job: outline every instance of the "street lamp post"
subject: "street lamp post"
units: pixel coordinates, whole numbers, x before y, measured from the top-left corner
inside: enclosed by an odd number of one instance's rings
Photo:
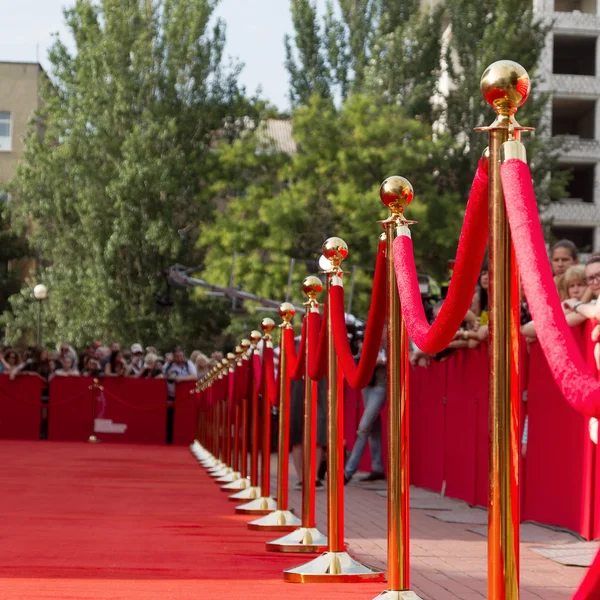
[[[43,301],[47,299],[48,291],[46,286],[42,284],[39,284],[35,286],[33,291],[35,299],[38,301],[39,305],[38,316],[37,339],[37,345],[41,347],[42,337],[42,307]]]

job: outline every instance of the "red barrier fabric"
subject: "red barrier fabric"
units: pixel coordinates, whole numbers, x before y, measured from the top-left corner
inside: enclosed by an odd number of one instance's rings
[[[446,299],[434,323],[430,326],[426,318],[422,302],[415,265],[412,241],[409,235],[401,235],[394,241],[393,250],[397,282],[404,317],[409,334],[419,348],[427,353],[434,354],[446,348],[452,340],[471,304],[488,240],[488,219],[487,200],[488,178],[486,164],[482,159],[479,164],[472,186],[468,202],[456,256],[456,263]]]
[[[443,400],[445,392],[446,368],[446,362],[434,362],[427,368],[417,367],[410,370],[409,377],[410,385],[409,389],[410,403],[409,417],[410,421],[410,483],[415,486],[422,487],[438,492],[442,491],[444,463],[443,453],[444,449],[444,411]],[[388,429],[385,422],[383,427]]]
[[[196,387],[196,382],[191,381],[181,382],[176,384],[174,409],[173,436],[172,441],[173,445],[189,445],[194,441],[196,434],[197,419],[199,407],[198,397],[196,393],[189,393],[194,391]]]
[[[48,439],[56,441],[86,441],[93,432],[93,395],[90,389],[94,380],[90,377],[57,377],[51,379],[49,394],[48,425]]]
[[[522,519],[564,527],[574,531],[590,540],[592,511],[592,472],[593,448],[588,433],[588,419],[571,407],[560,391],[552,376],[540,344],[533,344],[530,349],[530,386],[528,392],[528,412],[529,418],[527,454],[525,464],[525,475],[526,484]],[[573,328],[574,337],[581,343],[583,337],[580,328]]]
[[[543,323],[543,327],[537,328],[536,334],[550,367],[550,372],[565,397],[575,409],[588,416],[600,417],[600,383],[593,377],[569,331],[548,259],[530,172],[528,165],[520,160],[512,159],[502,165],[501,174],[508,219],[521,272],[523,286],[534,322]]]
[[[166,440],[166,402],[167,396],[166,381],[157,379],[108,378],[98,382],[103,389],[96,389],[95,423],[94,430],[97,437],[102,441],[164,444]],[[85,441],[92,432],[92,413],[93,393],[89,388],[93,382],[93,378],[81,377],[54,377],[50,384],[50,392],[48,426],[48,438],[52,440],[72,440]]]
[[[446,482],[446,495],[463,500],[470,504],[475,504],[476,497],[475,493],[477,458],[477,397],[472,392],[473,355],[468,352],[455,352],[448,360],[446,386],[444,451],[445,465],[444,478]]]
[[[488,501],[488,454],[489,444],[488,440],[489,422],[489,357],[487,345],[483,345],[474,350],[466,350],[460,351],[469,353],[471,368],[472,394],[474,392],[477,416],[476,423],[476,456],[475,479],[475,505],[487,507]]]
[[[38,440],[40,436],[42,380],[38,377],[21,375],[11,381],[8,375],[1,374],[0,379],[0,439],[15,439]]]
[[[304,376],[305,364],[306,344],[307,322],[306,315],[302,321],[301,338],[298,352],[296,353],[295,343],[291,345],[288,355],[287,361],[289,377],[294,380],[301,380]]]

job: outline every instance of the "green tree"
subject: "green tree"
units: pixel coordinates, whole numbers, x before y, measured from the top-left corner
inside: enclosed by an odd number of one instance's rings
[[[290,257],[298,260],[292,284],[292,301],[303,302],[300,283],[303,276],[316,272],[322,243],[328,237],[339,234],[349,245],[348,271],[356,267],[357,277],[353,311],[363,315],[368,311],[370,285],[381,226],[376,222],[388,215],[379,198],[379,186],[385,177],[395,174],[409,174],[417,196],[407,213],[422,223],[413,228],[419,266],[439,274],[439,258],[454,253],[456,239],[453,235],[460,223],[464,208],[457,195],[446,189],[445,180],[434,174],[436,167],[446,166],[454,141],[446,136],[433,137],[431,127],[419,120],[406,116],[402,108],[371,96],[356,93],[338,109],[330,99],[314,95],[308,105],[295,110],[293,120],[297,152],[291,157],[261,150],[256,139],[247,139],[222,150],[222,160],[243,173],[243,179],[237,181],[244,191],[231,194],[224,210],[202,232],[200,243],[207,253],[203,278],[226,286],[230,275],[233,251],[237,251],[235,281],[245,290],[277,300],[285,298]],[[227,177],[222,187],[231,186]]]
[[[155,295],[164,293],[162,271],[175,262],[198,264],[203,257],[195,247],[200,224],[212,213],[211,182],[218,167],[213,149],[236,138],[245,127],[241,116],[251,114],[252,107],[236,84],[238,68],[223,65],[224,27],[220,21],[211,22],[215,0],[101,0],[79,0],[63,14],[77,49],[73,53],[58,39],[50,51],[51,74],[42,91],[44,104],[33,120],[27,139],[27,150],[10,188],[14,196],[12,217],[15,227],[29,228],[31,245],[47,266],[39,275],[51,292],[45,311],[47,340],[81,343],[92,338],[150,342],[178,338],[195,342],[214,333],[216,324],[224,322],[218,305],[177,292],[173,309],[156,311]],[[12,301],[14,315],[5,317],[13,338],[30,326],[30,290],[26,289]]]

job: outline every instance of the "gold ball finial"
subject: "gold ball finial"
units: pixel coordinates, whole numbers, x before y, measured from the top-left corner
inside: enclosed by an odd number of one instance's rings
[[[229,359],[227,358],[223,358],[221,361],[221,365],[224,367],[228,366],[229,362]],[[228,355],[229,357],[229,354]]]
[[[265,317],[261,322],[261,328],[263,332],[264,335],[270,335],[272,331],[275,327],[275,323],[274,320],[268,317]]]
[[[227,353],[226,357],[229,362],[233,361],[236,358],[234,353],[230,352],[228,353]]]
[[[348,247],[345,241],[338,237],[330,237],[324,243],[322,249],[322,255],[330,261],[333,267],[339,267],[340,263],[348,257]]]
[[[251,341],[248,339],[245,338],[241,340],[240,345],[242,349],[242,352],[247,350],[251,345]]]
[[[402,214],[407,206],[412,202],[414,195],[414,191],[412,185],[406,178],[399,176],[391,176],[384,180],[380,187],[380,198],[384,205],[394,214]]]
[[[321,281],[318,277],[314,276],[308,276],[303,280],[302,287],[303,293],[311,300],[316,300],[317,296],[321,293],[323,289],[323,285]]]
[[[262,335],[260,331],[254,330],[250,332],[250,339],[251,343],[255,348],[262,338]]]
[[[241,345],[236,346],[234,352],[237,357],[241,356],[242,353],[243,355],[244,350]]]
[[[289,302],[285,302],[280,305],[279,310],[279,314],[283,321],[285,326],[290,324],[295,314],[295,309],[294,305]]]
[[[529,96],[531,88],[529,74],[521,65],[513,61],[507,60],[502,60],[493,63],[485,70],[482,76],[480,86],[484,99],[494,110],[497,114],[511,116],[523,105]]]

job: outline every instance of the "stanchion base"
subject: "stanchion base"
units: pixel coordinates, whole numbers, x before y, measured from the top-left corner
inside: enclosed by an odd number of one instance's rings
[[[100,443],[100,441],[97,437],[97,436],[93,434],[89,436],[87,442],[93,444]]]
[[[247,524],[248,529],[258,531],[262,530],[279,531],[293,531],[301,525],[301,520],[293,514],[292,510],[275,510],[265,516]]]
[[[216,479],[229,475],[229,474],[233,473],[233,470],[229,467],[223,467],[223,468],[215,470],[209,470],[209,472],[208,472],[210,476]]]
[[[227,475],[217,479],[216,478],[216,482],[222,484],[234,482],[240,478],[240,473],[238,472],[232,472]]]
[[[421,600],[421,598],[411,591],[398,591],[386,590],[374,598],[374,600]]]
[[[283,581],[295,583],[357,583],[365,581],[383,581],[385,577],[384,571],[364,565],[353,558],[346,552],[325,552],[324,554],[301,566],[283,571]]]
[[[236,502],[247,500],[247,501],[254,500],[260,497],[261,493],[260,486],[251,486],[229,496],[228,499],[229,501]]]
[[[207,472],[210,473],[214,471],[217,471],[225,468],[226,466],[223,462],[217,459],[213,459],[214,463],[213,465],[207,466]]]
[[[326,552],[328,545],[327,538],[316,528],[310,528],[300,527],[289,534],[265,544],[266,550],[270,552],[299,553],[317,553]]]
[[[276,501],[270,497],[260,497],[256,499],[235,508],[235,512],[239,514],[247,514],[266,515],[276,510],[277,506]]]
[[[229,493],[236,490],[242,490],[250,487],[250,483],[249,478],[241,478],[242,477],[224,485],[220,489],[224,492]]]

